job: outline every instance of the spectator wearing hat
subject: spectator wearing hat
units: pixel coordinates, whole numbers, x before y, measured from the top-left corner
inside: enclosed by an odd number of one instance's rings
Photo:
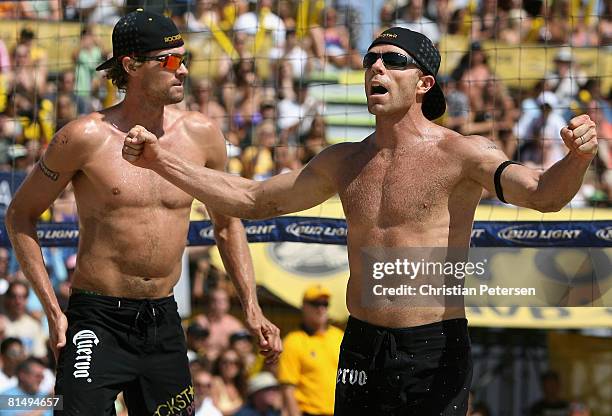
[[[320,415],[332,415],[334,411],[334,395],[338,360],[343,333],[341,330],[329,324],[328,310],[331,293],[328,289],[320,285],[314,285],[306,289],[303,297],[302,316],[302,328],[288,334],[284,341],[284,351],[280,358],[279,367],[279,379],[282,385],[283,397],[290,416],[303,414]]]
[[[191,324],[187,327],[186,334],[187,352],[189,363],[203,358],[209,361],[210,357],[210,350],[208,341],[209,339],[210,332],[208,319],[203,315],[196,315],[193,319]]]
[[[269,372],[262,372],[249,379],[247,390],[247,402],[234,416],[281,416],[282,398],[279,388],[280,386],[274,375]]]
[[[548,168],[566,155],[565,147],[559,132],[562,127],[566,125],[565,119],[559,113],[559,101],[556,95],[549,91],[544,91],[537,97],[536,101],[540,109],[540,116],[534,119],[525,131],[525,137],[518,137],[521,146],[519,150],[519,156],[522,162],[535,167]]]
[[[255,373],[254,369],[256,365],[257,357],[254,350],[253,339],[252,335],[247,330],[242,330],[231,334],[229,340],[230,348],[235,350],[240,355],[241,359],[245,366],[246,374],[251,375]]]
[[[569,118],[569,108],[572,101],[577,95],[581,86],[585,85],[587,81],[586,75],[578,67],[574,57],[574,50],[570,47],[567,46],[559,48],[554,58],[554,70],[546,75],[546,79],[547,87],[553,91],[559,100],[559,106],[564,109],[567,114],[565,118]]]
[[[245,33],[254,38],[255,46],[256,50],[261,47],[259,44],[262,34],[271,33],[271,47],[268,52],[269,59],[277,59],[281,57],[284,48],[286,33],[285,25],[281,18],[272,12],[273,2],[270,0],[263,0],[259,2],[255,0],[249,0],[249,11],[241,15],[236,19],[233,29],[235,33]]]

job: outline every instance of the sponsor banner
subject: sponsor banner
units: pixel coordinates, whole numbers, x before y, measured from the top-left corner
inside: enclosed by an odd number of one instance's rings
[[[479,247],[496,247],[513,246],[536,247],[612,247],[612,221],[539,221],[528,222],[476,222],[472,231],[472,245]]]
[[[490,222],[478,221],[473,224],[471,247],[612,247],[612,221],[598,221],[520,221],[516,222],[494,221]],[[338,245],[346,245],[347,226],[344,219],[284,216],[267,220],[251,221],[244,221],[248,242],[299,242]],[[40,223],[38,229],[38,236],[43,246],[76,246],[78,241],[78,225],[74,223]],[[191,221],[188,235],[188,245],[192,246],[215,245],[213,227],[210,221]],[[10,244],[3,224],[0,228],[0,246],[8,247]]]
[[[512,222],[496,221],[492,222],[478,221],[474,223],[471,235],[471,247],[612,247],[612,221],[530,221]],[[293,217],[289,216],[265,220],[244,222],[249,242],[297,242],[345,245],[347,232],[345,219],[338,219],[311,217]],[[209,245],[214,244],[213,230],[209,222],[191,222],[189,237],[189,245]]]
[[[289,216],[257,221],[244,221],[246,234],[249,242],[299,242],[341,245],[346,245],[347,226],[344,219],[338,219],[311,217],[293,217]],[[190,225],[188,239],[190,245],[214,245],[213,227],[209,221],[193,221]]]
[[[76,247],[78,244],[79,231],[77,223],[40,223],[37,228],[37,236],[41,246],[48,247]],[[0,247],[10,247],[10,241],[4,225],[0,226]]]

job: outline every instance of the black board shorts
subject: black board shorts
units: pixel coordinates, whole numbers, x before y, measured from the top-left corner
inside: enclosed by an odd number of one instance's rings
[[[453,319],[420,326],[399,329],[378,327],[349,316],[340,352],[335,393],[335,415],[394,415],[435,416],[466,415],[472,372],[471,351],[466,319]]]
[[[185,338],[176,302],[172,296],[167,298],[140,300],[113,297],[94,294],[77,293],[71,295],[66,313],[68,324],[65,347],[61,350],[58,362],[55,395],[63,395],[63,410],[55,410],[56,415],[115,415],[115,398],[122,391],[130,415],[164,416],[189,415],[195,414],[193,401],[194,395],[188,363]]]

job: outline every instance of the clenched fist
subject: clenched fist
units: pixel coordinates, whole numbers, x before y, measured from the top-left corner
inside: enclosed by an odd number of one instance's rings
[[[571,152],[581,157],[591,159],[597,152],[598,146],[596,128],[595,122],[591,120],[589,116],[585,114],[572,118],[566,127],[561,130],[561,136],[564,142]]]
[[[122,157],[134,165],[145,168],[151,168],[153,163],[157,161],[161,150],[158,142],[158,138],[152,133],[142,126],[135,125],[128,133],[124,141],[124,144],[122,148]]]

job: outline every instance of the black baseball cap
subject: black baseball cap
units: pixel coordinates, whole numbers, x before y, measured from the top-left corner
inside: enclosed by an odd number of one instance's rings
[[[210,335],[210,331],[209,329],[204,327],[197,323],[192,323],[187,329],[187,335],[192,336],[195,338],[206,338]]]
[[[444,94],[436,77],[438,72],[441,60],[440,53],[429,38],[422,34],[402,27],[392,27],[379,35],[372,43],[368,49],[380,44],[388,44],[396,46],[407,52],[419,65],[426,75],[434,75],[435,83],[431,89],[425,94],[422,107],[423,114],[427,119],[432,120],[436,119],[443,115],[446,109],[446,104]]]
[[[97,71],[110,68],[116,60],[124,56],[158,50],[169,49],[182,46],[184,42],[182,37],[173,21],[170,18],[163,15],[146,11],[142,9],[138,9],[123,16],[115,26],[112,33],[113,57],[103,63],[96,68]]]

